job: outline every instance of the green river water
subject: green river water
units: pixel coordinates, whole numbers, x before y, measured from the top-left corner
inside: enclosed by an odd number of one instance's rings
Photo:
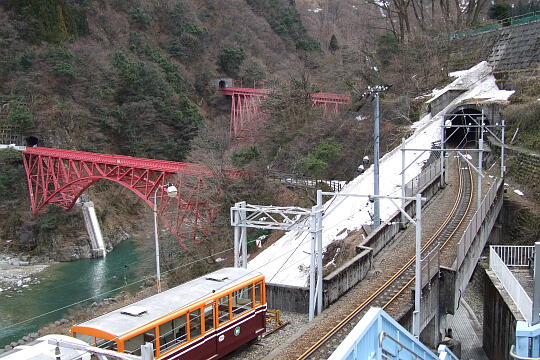
[[[97,300],[111,297],[120,291],[115,289],[138,280],[142,276],[139,270],[140,263],[134,242],[127,240],[120,244],[104,258],[94,259],[85,259],[67,263],[61,263],[52,265],[36,276],[40,283],[33,284],[19,292],[0,292],[0,348],[19,339],[23,336],[35,331],[47,324],[66,317],[69,309],[60,309],[72,304],[95,296],[99,296],[82,304],[83,307]],[[138,283],[127,289],[134,290],[142,284]]]

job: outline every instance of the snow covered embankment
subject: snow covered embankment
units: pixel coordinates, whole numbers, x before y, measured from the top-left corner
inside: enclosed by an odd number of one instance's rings
[[[449,90],[461,89],[463,93],[455,99],[435,116],[427,115],[412,126],[416,130],[406,141],[406,148],[426,149],[431,147],[432,142],[440,141],[441,126],[444,120],[444,114],[465,103],[484,103],[494,101],[506,101],[513,92],[499,90],[487,62],[482,62],[471,69],[449,74],[457,79],[443,89],[433,91],[431,101]],[[248,263],[248,269],[261,271],[269,283],[303,287],[307,286],[310,261],[310,234],[294,231],[290,231]],[[335,197],[324,204],[325,212],[323,220],[323,247],[325,248],[334,241],[343,239],[351,232],[358,229],[364,224],[372,224],[370,214],[373,214],[373,204],[366,199],[349,197]],[[380,162],[380,195],[401,196],[401,166],[402,156],[399,147],[383,156]],[[340,192],[346,194],[373,194],[373,166],[347,184]],[[406,164],[411,164],[406,171],[406,183],[418,175],[425,160],[430,156],[429,152],[406,151]],[[397,210],[389,200],[380,200],[381,220],[387,219]]]

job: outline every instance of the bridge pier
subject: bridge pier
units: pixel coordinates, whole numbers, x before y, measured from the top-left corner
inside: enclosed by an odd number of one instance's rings
[[[100,227],[96,214],[93,202],[85,199],[81,196],[79,202],[84,219],[86,228],[90,239],[90,243],[93,257],[106,257],[106,247],[105,247]]]

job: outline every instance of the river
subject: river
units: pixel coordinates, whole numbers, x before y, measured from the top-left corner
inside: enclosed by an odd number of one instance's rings
[[[85,259],[67,263],[53,264],[37,275],[38,282],[18,292],[0,292],[0,348],[52,322],[67,317],[69,305],[97,296],[85,304],[90,304],[97,300],[114,296],[119,292],[118,288],[138,280],[142,276],[140,266],[139,255],[136,250],[136,244],[130,240],[125,240],[104,258],[94,259]],[[132,291],[138,288],[141,284],[137,283],[127,288]],[[148,259],[142,262],[152,261],[153,257]]]

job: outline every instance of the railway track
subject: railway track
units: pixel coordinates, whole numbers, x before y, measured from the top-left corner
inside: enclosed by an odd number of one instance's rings
[[[395,303],[406,290],[413,287],[415,279],[415,256],[413,255],[402,267],[376,290],[372,293],[341,321],[304,352],[296,360],[315,359],[326,359],[335,349],[358,322],[369,308],[374,306],[385,309]],[[425,258],[425,254],[441,251],[445,247],[464,221],[472,203],[474,188],[474,183],[472,179],[472,172],[468,165],[464,164],[458,158],[459,180],[459,187],[455,202],[449,214],[431,237],[422,245],[422,257]]]

